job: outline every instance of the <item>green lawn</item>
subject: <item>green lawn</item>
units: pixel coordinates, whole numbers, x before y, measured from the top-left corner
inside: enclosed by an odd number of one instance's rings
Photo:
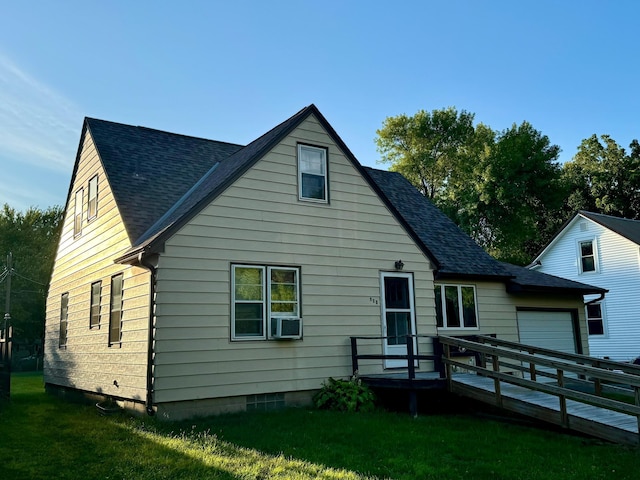
[[[639,477],[640,450],[511,423],[503,423],[472,415],[427,415],[414,419],[405,414],[381,412],[370,414],[349,414],[299,409],[277,412],[228,415],[179,423],[159,423],[148,417],[135,419],[125,415],[101,417],[94,407],[65,403],[44,393],[41,375],[19,374],[14,376],[12,402],[0,404],[0,479],[253,479],[286,478],[361,479],[365,478],[424,479],[635,479]]]

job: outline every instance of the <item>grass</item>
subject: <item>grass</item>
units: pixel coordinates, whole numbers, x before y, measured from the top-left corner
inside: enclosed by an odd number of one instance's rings
[[[160,423],[150,417],[132,418],[124,414],[101,418],[93,407],[67,403],[44,393],[41,375],[19,374],[14,377],[11,402],[0,404],[0,479],[256,479],[354,479],[377,478],[410,479],[627,479],[638,478],[639,449],[614,445],[513,423],[505,423],[474,415],[425,415],[414,419],[405,414],[384,412],[353,414],[297,409],[274,412],[234,414],[178,423]]]

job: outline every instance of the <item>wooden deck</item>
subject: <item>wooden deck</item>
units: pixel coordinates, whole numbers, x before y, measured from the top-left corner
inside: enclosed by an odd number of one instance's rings
[[[500,387],[500,397],[496,396],[495,384],[493,379],[473,374],[453,374],[450,390],[453,393],[487,403],[501,408],[573,430],[617,443],[638,444],[638,420],[635,415],[613,411],[608,409],[571,400],[566,400],[566,416],[562,414],[561,403],[558,396],[503,382]]]

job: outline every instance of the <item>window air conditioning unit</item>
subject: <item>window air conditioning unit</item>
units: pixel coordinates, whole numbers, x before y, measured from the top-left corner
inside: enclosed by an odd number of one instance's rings
[[[270,334],[271,338],[278,339],[301,339],[301,319],[292,317],[271,317]]]

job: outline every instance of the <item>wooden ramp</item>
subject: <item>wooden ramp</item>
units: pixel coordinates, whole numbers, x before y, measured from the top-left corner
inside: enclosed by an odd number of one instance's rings
[[[566,400],[566,415],[563,414],[560,401],[558,396],[507,383],[503,383],[500,388],[500,398],[496,396],[494,380],[490,378],[473,374],[453,374],[450,390],[453,393],[487,403],[501,408],[573,430],[617,443],[638,444],[638,420],[635,415],[627,414],[572,400]]]
[[[450,337],[438,337],[444,347],[443,363],[446,369],[447,388],[453,393],[470,398],[579,432],[614,442],[637,445],[640,440],[639,430],[640,420],[640,366],[587,357],[583,355],[569,354],[486,337],[479,336],[473,340]],[[606,393],[608,384],[627,385],[628,398],[636,404],[628,403]],[[452,348],[462,349],[476,357],[475,366],[460,362],[449,356]],[[454,369],[463,370],[468,373],[454,373]],[[574,385],[585,387],[579,390]]]

